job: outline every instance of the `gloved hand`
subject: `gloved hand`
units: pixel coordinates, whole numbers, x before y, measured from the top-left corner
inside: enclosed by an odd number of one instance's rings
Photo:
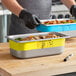
[[[20,17],[24,22],[26,27],[30,28],[28,29],[33,29],[40,24],[40,21],[37,16],[33,15],[27,11],[26,10],[22,10],[19,15],[19,19]]]
[[[76,17],[76,5],[72,5],[70,9],[70,14],[71,12],[72,16]]]

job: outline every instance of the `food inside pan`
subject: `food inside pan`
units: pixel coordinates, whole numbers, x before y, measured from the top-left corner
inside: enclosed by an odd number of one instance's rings
[[[14,40],[22,41],[35,40],[43,39],[52,38],[56,38],[61,37],[51,33],[46,34],[48,35],[41,35],[33,36],[29,36],[25,38],[17,38]]]
[[[76,23],[76,20],[55,20],[51,21],[46,21],[41,23],[47,25],[54,24],[59,24],[72,23]]]

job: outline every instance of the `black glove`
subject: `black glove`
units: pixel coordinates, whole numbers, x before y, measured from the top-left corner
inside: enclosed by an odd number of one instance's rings
[[[28,29],[33,29],[40,24],[40,21],[37,16],[33,15],[25,10],[22,10],[19,15],[19,18],[23,19],[24,22],[26,27],[30,28]]]
[[[71,12],[72,16],[76,17],[76,5],[72,5],[70,9],[70,14]]]

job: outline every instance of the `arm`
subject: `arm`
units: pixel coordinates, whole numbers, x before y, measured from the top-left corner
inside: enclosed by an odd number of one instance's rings
[[[7,10],[8,9],[14,14],[19,17],[20,20],[21,18],[24,22],[26,27],[31,28],[29,29],[34,29],[36,26],[40,24],[40,22],[38,18],[36,17],[38,16],[33,15],[20,5],[19,4],[17,1],[18,0],[2,0],[2,2],[5,6],[6,8],[7,6]]]
[[[72,5],[76,5],[76,4],[75,0],[61,0],[62,4],[63,3],[70,9]]]
[[[69,8],[70,12],[72,15],[73,16],[76,18],[76,4],[75,0],[61,0],[62,2],[63,3]]]
[[[7,6],[7,10],[8,9],[13,13],[18,16],[19,16],[19,13],[22,12],[20,11],[24,9],[18,4],[17,0],[2,0],[3,6],[4,4],[6,8]]]

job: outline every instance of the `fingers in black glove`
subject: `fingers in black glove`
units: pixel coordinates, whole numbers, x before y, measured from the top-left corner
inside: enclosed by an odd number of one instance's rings
[[[70,14],[71,12],[72,16],[76,17],[76,5],[72,5],[70,9]]]
[[[37,16],[33,15],[25,10],[22,10],[19,15],[19,18],[23,19],[24,22],[26,26],[27,27],[31,29],[33,29],[38,25],[40,24],[40,21]]]

